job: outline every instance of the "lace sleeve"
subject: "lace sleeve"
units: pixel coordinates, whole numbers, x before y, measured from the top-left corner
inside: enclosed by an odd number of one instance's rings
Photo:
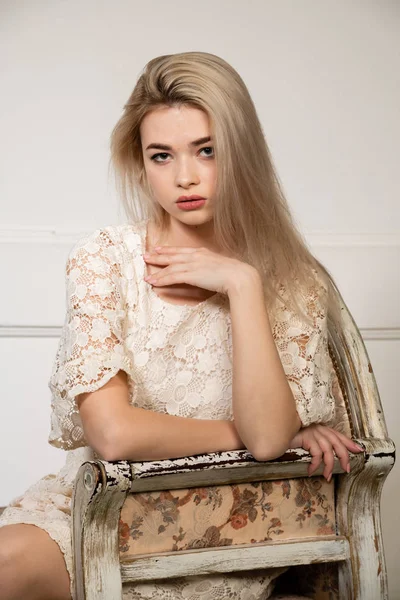
[[[130,368],[129,360],[124,350],[123,337],[123,329],[125,317],[124,282],[121,272],[121,263],[118,246],[112,239],[108,228],[98,230],[82,239],[73,247],[68,257],[66,267],[66,317],[51,375],[49,386],[52,393],[51,408],[51,429],[48,441],[51,445],[68,450],[87,445],[75,399],[81,393],[95,391],[104,385],[121,369],[129,374]]]
[[[297,411],[304,427],[314,423],[324,423],[332,419],[335,413],[335,403],[332,391],[332,376],[333,370],[328,348],[328,337],[326,308],[321,301],[321,289],[316,283],[315,287],[309,288],[305,297],[305,311],[312,321],[310,325],[294,311],[281,304],[277,310],[273,330],[274,337],[284,370],[295,399]]]

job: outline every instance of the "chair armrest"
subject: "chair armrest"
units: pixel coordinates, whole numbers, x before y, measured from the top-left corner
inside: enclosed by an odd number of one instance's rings
[[[302,448],[289,449],[281,456],[269,461],[257,461],[249,451],[242,450],[204,454],[181,458],[147,462],[130,462],[132,477],[131,493],[149,491],[220,485],[255,481],[284,479],[308,476],[308,467],[311,461],[311,454]],[[343,471],[337,458],[335,457],[334,472]],[[317,475],[323,472],[323,464],[313,475]],[[359,455],[353,455],[353,461],[363,457]]]
[[[218,485],[244,482],[308,477],[308,467],[312,458],[309,452],[301,448],[287,450],[284,454],[274,460],[262,462],[257,460],[246,450],[210,453],[181,458],[142,462],[120,461],[109,462],[100,459],[84,463],[80,470],[97,468],[97,475],[94,470],[90,477],[87,473],[85,478],[92,477],[106,487],[120,484],[128,493]],[[350,453],[350,470],[360,470],[372,457],[395,456],[395,445],[391,439],[361,438],[354,440],[365,449],[364,453]],[[339,460],[335,455],[333,470],[333,474],[345,473],[340,464]],[[312,476],[322,475],[325,464],[321,464]]]

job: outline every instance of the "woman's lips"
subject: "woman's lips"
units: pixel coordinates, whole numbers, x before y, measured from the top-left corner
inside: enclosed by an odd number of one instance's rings
[[[188,210],[200,208],[205,204],[206,200],[206,199],[203,198],[198,200],[182,201],[178,201],[177,203],[178,207],[182,210]]]
[[[204,200],[205,198],[197,195],[193,195],[191,196],[182,196],[178,198],[177,202],[188,201],[200,200]]]

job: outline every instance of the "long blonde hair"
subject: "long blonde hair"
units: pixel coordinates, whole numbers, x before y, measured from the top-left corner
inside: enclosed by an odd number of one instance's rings
[[[124,108],[123,114],[112,131],[110,166],[114,167],[116,182],[128,219],[132,222],[150,218],[164,233],[168,222],[168,213],[153,199],[146,177],[140,135],[140,124],[147,113],[161,106],[191,106],[202,110],[209,116],[217,170],[217,181],[214,197],[216,201],[213,216],[215,237],[222,250],[254,266],[262,276],[265,300],[269,311],[273,313],[276,299],[282,299],[282,289],[287,291],[285,302],[293,305],[295,309],[309,320],[313,316],[304,309],[304,299],[309,289],[318,289],[319,299],[327,308],[333,318],[337,319],[340,313],[332,287],[331,275],[312,254],[294,223],[269,151],[255,107],[245,84],[237,72],[222,58],[206,52],[185,52],[155,57],[145,66]]]

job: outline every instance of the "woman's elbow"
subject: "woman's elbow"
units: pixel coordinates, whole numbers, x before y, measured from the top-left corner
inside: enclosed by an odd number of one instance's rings
[[[257,461],[267,461],[272,460],[281,456],[291,447],[291,442],[301,428],[301,422],[298,414],[296,411],[294,418],[291,422],[286,421],[286,428],[277,439],[273,439],[273,437],[267,433],[259,440],[254,441],[251,446],[248,446],[248,449]]]
[[[122,434],[120,428],[113,436],[111,433],[105,438],[103,438],[103,443],[100,449],[99,453],[104,460],[112,462],[114,461],[127,460],[127,450],[124,443],[124,435]]]
[[[264,462],[273,460],[283,455],[289,447],[289,444],[272,445],[267,445],[264,443],[263,445],[259,445],[249,450],[253,456],[257,461]]]
[[[98,453],[101,458],[106,461],[112,462],[115,461],[122,460],[120,453],[115,445],[104,445]]]
[[[99,427],[98,423],[94,424],[85,422],[87,423],[83,423],[83,427],[85,438],[88,444],[101,459],[107,461],[113,461],[120,460],[119,456],[121,452],[119,443],[117,443],[120,437],[113,432],[111,427]]]

